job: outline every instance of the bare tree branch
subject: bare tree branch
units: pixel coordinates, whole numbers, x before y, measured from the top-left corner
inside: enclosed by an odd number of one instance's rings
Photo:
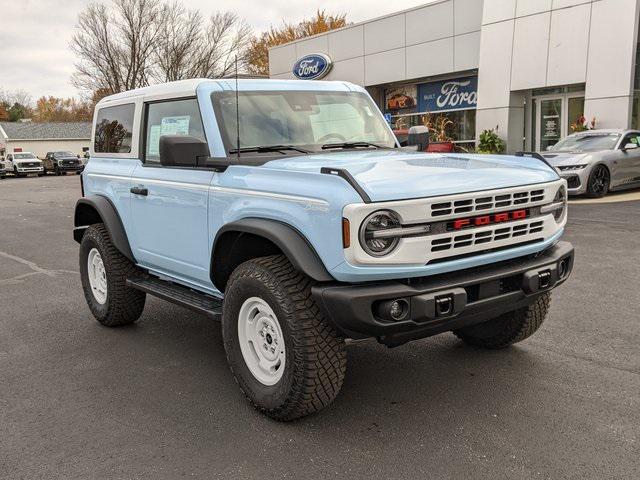
[[[170,4],[159,3],[155,0],[112,0],[110,7],[100,3],[92,3],[81,13],[70,46],[78,58],[72,80],[75,86],[86,91],[98,91],[119,92],[147,85],[151,82],[161,82],[198,77],[219,77],[229,75],[235,67],[234,60],[237,54],[240,68],[244,71],[246,64],[246,52],[251,41],[252,33],[248,25],[234,13],[215,13],[205,23],[199,11],[187,9],[176,1]]]

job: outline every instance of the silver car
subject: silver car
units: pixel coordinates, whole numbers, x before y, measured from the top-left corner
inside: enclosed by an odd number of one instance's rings
[[[602,197],[610,191],[626,189],[640,186],[640,131],[615,129],[607,130],[601,129],[571,134],[542,154],[548,161],[568,183],[569,195],[576,195],[585,194],[590,197]]]

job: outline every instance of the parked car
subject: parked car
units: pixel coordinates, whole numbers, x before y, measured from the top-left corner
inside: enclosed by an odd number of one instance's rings
[[[375,338],[388,347],[450,331],[470,345],[498,349],[526,339],[540,327],[547,314],[551,291],[569,277],[573,263],[573,245],[561,240],[567,219],[566,182],[541,159],[527,157],[430,154],[402,151],[384,119],[364,88],[343,82],[247,80],[227,80],[192,80],[152,86],[107,97],[96,104],[94,150],[82,177],[83,191],[75,209],[73,238],[79,243],[81,283],[90,311],[101,324],[112,327],[134,323],[142,313],[147,293],[222,321],[222,335],[229,365],[242,391],[260,411],[277,420],[290,420],[316,412],[330,404],[342,387],[346,365],[345,339]],[[335,111],[348,109],[349,116],[336,118]]]
[[[5,161],[5,167],[7,172],[11,171],[17,177],[22,177],[31,174],[36,174],[39,176],[44,176],[44,169],[41,161],[31,152],[15,152],[6,154]]]
[[[4,179],[6,176],[6,169],[4,159],[4,157],[0,157],[0,179]]]
[[[590,197],[602,197],[611,191],[640,187],[640,131],[632,130],[604,130],[600,129],[571,134],[542,154],[551,165],[555,167],[563,178],[567,180],[569,195],[576,195],[585,194]]]
[[[54,152],[47,152],[43,162],[45,170],[45,172],[51,172],[57,175],[63,175],[69,172],[77,173],[82,171],[84,166],[78,156],[68,151],[58,151]]]

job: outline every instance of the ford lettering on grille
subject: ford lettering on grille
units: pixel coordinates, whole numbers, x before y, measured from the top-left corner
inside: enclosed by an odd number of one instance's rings
[[[457,219],[452,221],[447,224],[447,229],[448,231],[479,227],[500,223],[526,219],[529,215],[529,211],[526,209],[512,211],[474,217]]]

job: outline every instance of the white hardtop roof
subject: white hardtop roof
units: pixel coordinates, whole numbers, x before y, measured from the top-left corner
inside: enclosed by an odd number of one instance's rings
[[[178,97],[195,96],[197,88],[204,84],[216,85],[223,90],[235,90],[236,81],[234,78],[216,79],[198,78],[158,84],[119,93],[103,98],[98,104],[103,104],[141,97],[165,95]],[[266,91],[287,90],[311,90],[334,91],[365,91],[362,87],[344,81],[319,81],[272,79],[237,79],[238,91],[262,90]]]

